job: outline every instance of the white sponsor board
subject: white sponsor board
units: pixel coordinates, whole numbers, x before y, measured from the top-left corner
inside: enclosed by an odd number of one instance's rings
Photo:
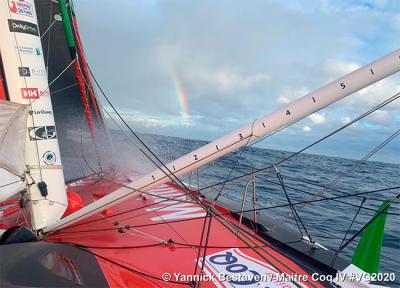
[[[271,265],[263,262],[248,255],[238,248],[232,248],[206,256],[205,271],[214,280],[214,284],[218,287],[242,287],[246,288],[250,287],[271,288],[294,288],[305,285],[299,281],[296,284],[288,280],[289,276],[281,273],[277,269]],[[202,267],[203,259],[202,257],[198,264]]]

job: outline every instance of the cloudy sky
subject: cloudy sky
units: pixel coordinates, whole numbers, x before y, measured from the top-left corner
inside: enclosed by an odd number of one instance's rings
[[[95,0],[79,0],[74,3],[88,60],[103,88],[132,126],[137,131],[197,139],[212,140],[242,126],[331,81],[400,47],[400,1],[370,0],[322,0],[318,1],[228,0],[137,0],[127,1]],[[259,144],[263,147],[290,151],[294,151],[316,140],[382,101],[400,91],[400,75],[394,75],[311,116]],[[400,101],[398,100],[336,136],[312,149],[311,153],[353,158],[360,158],[400,128]],[[396,140],[381,151],[373,160],[400,162],[399,153],[400,141]]]

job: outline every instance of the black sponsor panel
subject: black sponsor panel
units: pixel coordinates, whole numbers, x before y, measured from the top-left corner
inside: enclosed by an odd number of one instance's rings
[[[29,67],[18,67],[19,73],[20,76],[23,77],[30,77],[31,75]]]
[[[29,135],[31,141],[43,140],[56,139],[57,137],[55,126],[38,126],[36,127],[28,127],[28,131]]]
[[[39,35],[38,28],[39,27],[35,24],[30,22],[18,20],[10,19],[8,19],[9,28],[10,32],[14,32],[21,33],[29,34],[37,36]]]

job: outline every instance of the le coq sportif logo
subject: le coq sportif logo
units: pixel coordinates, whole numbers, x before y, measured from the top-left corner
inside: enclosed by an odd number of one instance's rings
[[[8,21],[10,32],[14,32],[21,33],[29,34],[37,36],[39,35],[38,31],[38,27],[36,24],[25,21],[16,20],[12,19],[8,19]]]

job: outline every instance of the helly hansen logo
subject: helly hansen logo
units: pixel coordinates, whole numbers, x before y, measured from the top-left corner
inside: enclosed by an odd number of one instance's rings
[[[39,99],[40,95],[39,94],[39,89],[37,88],[21,88],[21,91],[22,99]]]
[[[28,131],[29,135],[31,141],[41,140],[56,139],[56,130],[55,126],[38,126],[36,127],[28,127]]]
[[[38,31],[38,27],[36,24],[25,21],[16,20],[12,19],[8,19],[9,28],[10,32],[16,32],[34,35],[37,36],[39,35]]]

